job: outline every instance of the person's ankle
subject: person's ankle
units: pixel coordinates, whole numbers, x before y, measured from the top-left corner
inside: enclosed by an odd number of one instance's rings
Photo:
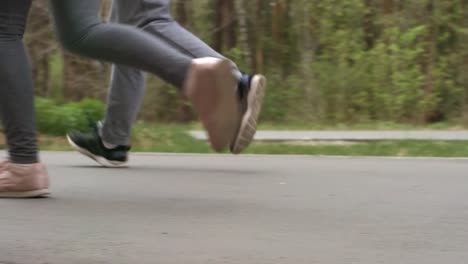
[[[29,167],[34,165],[40,163],[39,159],[35,158],[36,159],[25,159],[11,158],[5,161],[6,162],[10,164],[13,164],[17,166],[24,167]]]
[[[118,145],[114,144],[108,142],[103,139],[101,139],[103,146],[107,149],[113,149],[118,147]]]
[[[246,96],[248,92],[250,84],[250,76],[246,74],[242,74],[242,75],[239,81],[238,88],[238,93],[239,99],[245,98],[243,97]]]

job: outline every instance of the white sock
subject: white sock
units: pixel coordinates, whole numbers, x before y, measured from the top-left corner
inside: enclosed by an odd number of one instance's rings
[[[98,124],[97,122],[99,136],[101,137],[101,140],[105,148],[109,149],[113,149],[117,147],[119,145],[117,145],[110,143],[106,142],[102,137],[102,128],[103,126],[102,121],[98,121]]]
[[[119,145],[112,144],[107,142],[103,140],[102,141],[102,142],[105,148],[109,149],[113,149],[117,147]]]
[[[15,163],[14,165],[18,167],[25,168],[29,168],[35,165],[37,163],[31,164],[23,164]]]

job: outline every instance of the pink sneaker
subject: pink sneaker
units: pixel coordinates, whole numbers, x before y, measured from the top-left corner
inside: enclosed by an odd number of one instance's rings
[[[47,196],[50,194],[49,189],[49,184],[48,175],[45,166],[40,163],[24,165],[20,164],[15,164],[5,161],[0,163],[0,198],[30,198]]]
[[[6,169],[9,163],[10,163],[9,160],[4,160],[0,161],[0,174],[2,174]]]
[[[240,104],[238,99],[237,90],[237,81],[232,72],[232,65],[228,60],[208,57],[195,59],[194,58],[183,88],[185,94],[192,103],[202,122],[207,132],[209,140],[213,149],[219,153],[229,146],[236,134],[241,120]]]

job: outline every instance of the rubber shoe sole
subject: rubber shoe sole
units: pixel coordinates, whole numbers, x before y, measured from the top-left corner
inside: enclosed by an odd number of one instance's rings
[[[250,89],[247,100],[247,109],[242,118],[241,124],[236,137],[231,146],[231,152],[234,154],[239,154],[245,150],[249,146],[253,140],[257,129],[258,119],[261,112],[262,107],[264,98],[265,97],[267,81],[265,77],[261,75],[255,75],[252,80]]]
[[[18,198],[37,198],[48,197],[51,193],[49,189],[42,189],[38,190],[29,191],[21,192],[0,192],[0,198],[10,198],[14,199]]]
[[[105,158],[104,157],[95,155],[87,150],[78,146],[78,145],[74,143],[72,139],[67,134],[67,139],[69,143],[72,147],[74,149],[80,153],[92,159],[102,166],[110,168],[124,168],[128,166],[128,162],[112,161]]]

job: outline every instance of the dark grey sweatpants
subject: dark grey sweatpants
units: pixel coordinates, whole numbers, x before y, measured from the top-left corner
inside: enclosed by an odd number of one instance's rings
[[[166,44],[171,52],[182,54],[191,58],[208,57],[225,58],[215,51],[202,41],[182,27],[174,20],[170,14],[170,0],[114,0],[114,6],[112,15],[114,22],[125,24],[141,28]],[[128,145],[131,129],[139,111],[143,96],[145,87],[145,77],[143,72],[137,69],[117,65],[113,67],[106,114],[101,132],[104,141],[117,145]],[[162,58],[157,61],[165,67],[171,68],[174,62]],[[240,78],[241,73],[233,63],[233,74]]]
[[[27,15],[31,4],[31,0],[2,0],[0,3],[0,112],[3,123],[3,127],[9,148],[10,159],[16,163],[34,163],[38,162],[37,151],[36,128],[33,104],[33,89],[31,71],[22,40],[25,29]]]

